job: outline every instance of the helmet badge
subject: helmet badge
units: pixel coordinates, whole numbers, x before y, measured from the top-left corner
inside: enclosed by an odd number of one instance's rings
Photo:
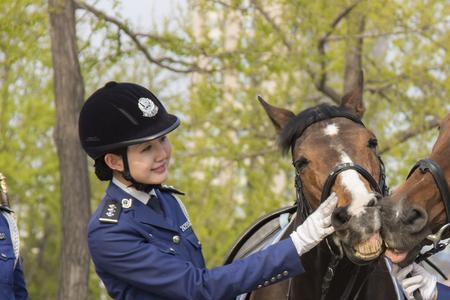
[[[143,112],[143,116],[146,117],[152,117],[156,115],[158,111],[158,107],[155,105],[153,101],[147,98],[140,98],[138,101],[138,105],[139,109]]]

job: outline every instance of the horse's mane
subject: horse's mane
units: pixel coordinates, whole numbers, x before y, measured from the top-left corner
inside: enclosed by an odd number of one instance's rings
[[[280,133],[278,142],[283,153],[287,153],[289,149],[293,146],[295,142],[310,125],[317,122],[337,117],[344,117],[352,120],[364,126],[360,118],[353,114],[345,108],[323,103],[304,110],[299,113],[287,123]]]

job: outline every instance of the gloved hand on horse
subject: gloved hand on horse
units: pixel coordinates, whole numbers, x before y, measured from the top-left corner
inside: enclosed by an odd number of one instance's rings
[[[412,300],[416,299],[413,293],[417,290],[419,291],[423,300],[431,300],[436,299],[437,295],[437,280],[435,276],[431,274],[422,267],[416,263],[412,264],[400,269],[397,265],[393,265],[392,272],[400,284],[407,299]]]
[[[337,204],[338,199],[335,193],[332,193],[304,222],[299,226],[297,228],[290,236],[299,255],[301,255],[309,251],[319,243],[327,236],[335,231],[335,230],[331,224],[331,216],[333,211]]]

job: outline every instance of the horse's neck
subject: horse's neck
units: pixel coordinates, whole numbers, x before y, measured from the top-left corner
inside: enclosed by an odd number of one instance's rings
[[[332,257],[332,255],[325,241],[322,241],[321,243],[303,255],[301,257],[301,261],[306,273],[293,279],[292,299],[308,299],[315,300],[319,299],[322,292],[322,282]],[[290,226],[286,231],[282,239],[289,238],[289,235],[304,221],[297,215],[294,221],[288,226]],[[342,261],[348,261],[345,257]]]
[[[302,276],[295,279],[294,289],[295,299],[320,299],[322,292],[322,284],[328,267],[332,258],[332,256],[325,242],[323,240],[319,245],[312,249],[301,257],[302,264],[306,272]],[[334,279],[329,282],[332,283]],[[308,289],[304,290],[306,286]]]
[[[325,299],[330,300],[343,299],[348,300],[352,299],[363,300],[376,300],[397,299],[396,293],[389,273],[383,260],[381,259],[365,266],[360,266],[353,264],[344,256],[336,267],[334,276],[330,283]],[[302,263],[305,269],[305,273],[295,278],[293,284],[292,299],[299,300],[314,300],[321,299],[322,291],[322,284],[331,258],[331,254],[326,244],[322,242],[317,247],[306,253],[301,257]]]

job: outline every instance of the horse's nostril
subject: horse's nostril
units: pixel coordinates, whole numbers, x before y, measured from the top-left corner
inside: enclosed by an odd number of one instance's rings
[[[408,225],[412,225],[415,229],[417,226],[417,230],[421,230],[426,222],[427,218],[426,212],[420,209],[419,209],[414,208],[410,209],[406,215],[405,222]]]
[[[424,214],[419,210],[414,208],[410,210],[406,216],[406,223],[408,224],[412,224],[416,223],[416,222],[424,217]]]
[[[375,199],[371,199],[367,204],[367,207],[372,207],[376,205],[376,200]]]
[[[332,223],[334,227],[339,227],[345,224],[350,220],[350,216],[347,210],[347,208],[343,207],[339,207],[341,208],[336,208],[332,215]]]

